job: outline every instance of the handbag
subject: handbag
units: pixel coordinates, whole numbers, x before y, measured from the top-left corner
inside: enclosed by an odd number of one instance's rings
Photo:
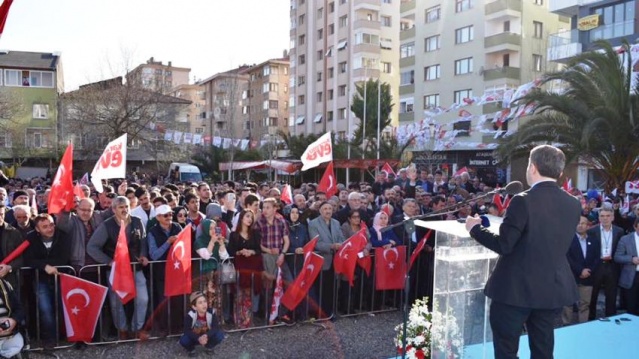
[[[227,259],[223,261],[222,260],[220,273],[221,279],[221,283],[224,284],[232,284],[236,283],[237,277],[237,275],[236,270],[234,264],[229,260],[231,259]]]

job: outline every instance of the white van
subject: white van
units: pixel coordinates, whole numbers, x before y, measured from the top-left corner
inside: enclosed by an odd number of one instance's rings
[[[192,164],[186,163],[171,163],[168,173],[169,182],[175,183],[178,182],[198,182],[202,181],[202,175],[198,167]]]

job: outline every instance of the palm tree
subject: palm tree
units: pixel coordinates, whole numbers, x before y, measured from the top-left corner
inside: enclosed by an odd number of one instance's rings
[[[631,79],[632,69],[629,43],[625,43],[616,52],[608,42],[599,41],[594,44],[599,51],[591,51],[580,54],[571,60],[564,69],[545,74],[541,81],[541,85],[558,82],[565,87],[563,92],[551,92],[537,88],[522,98],[525,103],[534,104],[534,112],[519,128],[517,132],[504,139],[498,150],[503,159],[511,159],[528,153],[531,148],[539,144],[550,143],[559,146],[566,154],[568,162],[579,160],[601,171],[605,180],[605,189],[609,191],[623,186],[626,181],[634,177],[639,166],[638,156],[639,152],[638,123],[635,115],[639,112],[639,104],[636,92],[639,88],[633,88]]]

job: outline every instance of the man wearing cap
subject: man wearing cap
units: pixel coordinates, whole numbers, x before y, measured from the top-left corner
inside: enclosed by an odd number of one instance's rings
[[[135,190],[135,196],[138,200],[138,206],[131,211],[131,215],[137,217],[141,219],[143,224],[146,228],[148,221],[156,216],[155,209],[152,204],[150,200],[150,196],[148,191],[144,188],[141,187]]]
[[[151,227],[147,235],[147,240],[149,248],[149,255],[152,261],[166,261],[170,246],[174,243],[182,229],[178,223],[172,221],[173,213],[169,205],[164,204],[159,206],[155,210],[157,223]],[[154,303],[155,313],[159,316],[158,320],[161,330],[165,330],[167,322],[166,306],[159,311],[160,305],[164,302],[165,274],[165,262],[152,263],[153,281]]]
[[[12,206],[19,205],[29,205],[29,198],[27,192],[22,190],[18,190],[13,193],[13,197]],[[15,221],[15,215],[13,209],[10,209],[6,212],[5,217],[5,222],[10,223],[14,223]]]

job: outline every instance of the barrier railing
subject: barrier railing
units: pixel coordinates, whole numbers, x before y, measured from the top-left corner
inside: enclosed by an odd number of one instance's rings
[[[373,263],[369,277],[357,266],[353,288],[346,279],[333,274],[333,269],[321,272],[315,283],[299,306],[293,311],[284,310],[295,323],[313,323],[361,315],[367,315],[398,310],[405,296],[404,290],[386,290],[380,291],[375,289],[375,256],[371,253]],[[208,279],[213,277],[213,286],[221,303],[221,312],[218,317],[225,331],[236,332],[269,328],[289,324],[283,322],[269,323],[272,297],[268,292],[274,289],[275,281],[263,280],[263,273],[238,273],[234,284],[219,284],[219,267],[212,277],[203,272],[203,259],[195,257],[192,261],[192,276],[193,290],[208,292]],[[132,263],[134,271],[143,270],[148,296],[144,328],[150,335],[149,339],[179,336],[183,334],[183,322],[185,314],[190,308],[188,294],[171,297],[163,297],[164,285],[158,274],[162,272],[166,261],[151,261],[145,268],[139,263]],[[36,284],[43,274],[28,267],[23,267],[18,274],[22,289],[22,300],[27,314],[28,332],[30,339],[30,351],[43,349],[40,314],[38,310],[40,297],[34,295],[33,287],[25,284],[33,277]],[[432,253],[422,253],[411,271],[409,298],[432,294]],[[93,340],[89,345],[97,345],[140,340],[132,337],[122,338],[115,328],[107,296],[101,312]],[[95,264],[76,269],[70,266],[56,267],[61,271],[108,287],[108,266]],[[65,348],[73,345],[63,340],[63,317],[60,301],[59,278],[54,276],[54,315],[57,332],[54,348]],[[297,276],[303,259],[302,255],[287,254],[284,265],[289,267],[293,279]],[[246,300],[250,301],[249,326],[236,324],[238,307],[248,308]],[[250,274],[250,294],[247,300],[246,290],[240,287],[240,280]],[[255,291],[258,281],[263,281],[262,291],[256,295]],[[285,282],[285,291],[289,284]]]

